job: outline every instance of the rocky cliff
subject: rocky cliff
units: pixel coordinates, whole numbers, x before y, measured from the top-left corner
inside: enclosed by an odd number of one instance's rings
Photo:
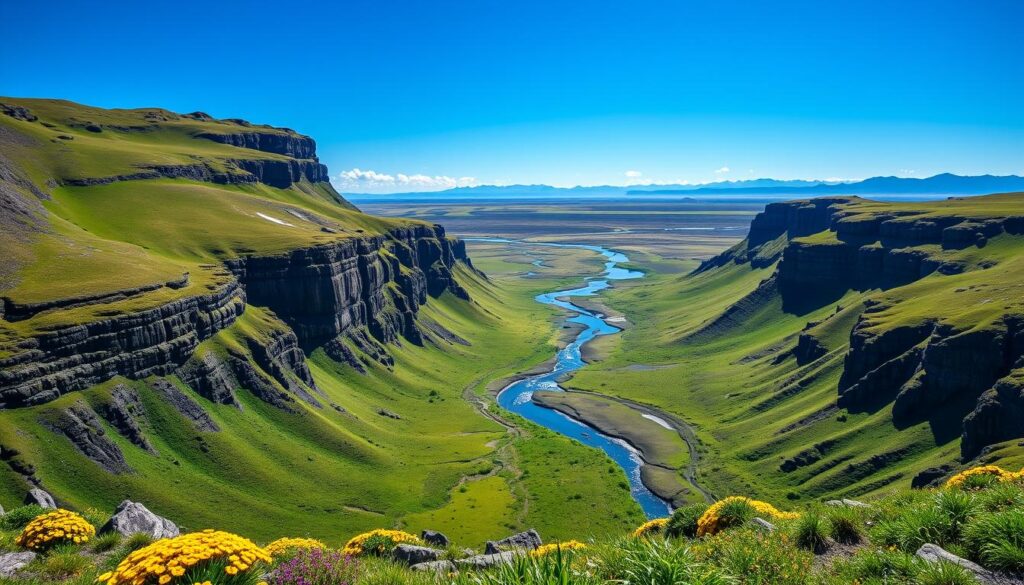
[[[467,261],[464,247],[447,238],[440,226],[419,225],[387,233],[297,250],[278,256],[251,256],[225,262],[232,274],[230,281],[211,294],[184,298],[141,312],[48,331],[20,342],[14,355],[0,360],[0,408],[12,408],[49,402],[66,393],[86,388],[119,375],[134,378],[177,373],[201,394],[216,402],[234,403],[233,388],[246,387],[266,401],[282,406],[292,398],[276,389],[271,379],[313,405],[319,405],[311,390],[316,390],[299,345],[310,349],[365,328],[376,341],[383,345],[402,338],[421,345],[424,337],[415,320],[418,309],[428,298],[449,291],[463,299],[469,296],[451,275],[456,261]],[[228,359],[193,355],[200,342],[233,323],[248,304],[269,307],[294,330],[275,337],[271,342],[251,347],[249,356],[232,356]],[[44,307],[11,306],[11,316],[23,316],[43,310],[60,310],[63,306],[49,304]],[[87,300],[71,299],[66,306],[79,306]],[[263,373],[257,372],[249,362],[253,360]]]
[[[4,100],[0,118],[0,196],[1,226],[20,226],[17,241],[0,233],[0,241],[12,247],[17,264],[0,272],[0,410],[42,404],[121,375],[130,378],[176,375],[214,402],[236,404],[234,390],[244,388],[273,405],[289,410],[297,399],[319,408],[320,396],[305,361],[306,352],[327,344],[328,354],[361,369],[361,357],[388,364],[387,344],[401,340],[422,345],[432,334],[416,325],[418,309],[430,297],[449,292],[463,299],[469,296],[452,275],[457,261],[469,263],[463,243],[447,238],[442,227],[362,215],[330,186],[327,169],[317,158],[315,140],[288,129],[254,124],[238,119],[217,120],[199,112],[184,115],[158,109],[105,110],[57,100]],[[117,229],[102,225],[106,217],[60,218],[63,231],[53,229],[54,218],[38,202],[66,197],[71,205],[92,186],[131,181],[130,199],[110,213],[126,220]],[[284,325],[245,347],[216,352],[197,351],[202,343],[233,324],[249,305],[269,308]],[[51,262],[87,256],[92,266],[78,275],[89,281],[89,287],[65,287],[74,294],[48,294],[47,282],[31,282],[18,267],[44,266],[43,274],[61,272]],[[208,197],[232,198],[219,212],[209,215],[202,200],[165,209],[162,217],[132,214],[166,195],[152,179],[170,179]],[[216,224],[232,233],[195,233],[190,239],[210,236],[207,244],[135,239],[152,221],[184,226]],[[165,263],[169,255],[205,279],[181,277],[129,287],[119,283],[145,281],[133,274],[138,262]],[[249,187],[256,182],[289,191],[283,195]],[[38,242],[49,243],[58,253],[37,254]],[[38,216],[31,225],[23,219],[29,209]],[[111,250],[133,257],[125,264]],[[229,187],[207,190],[208,182]],[[113,419],[129,425],[123,415]]]
[[[698,341],[761,307],[776,290],[787,312],[803,314],[834,302],[850,291],[862,292],[864,308],[851,332],[838,387],[837,405],[855,412],[874,412],[891,405],[894,424],[901,427],[928,420],[940,442],[962,434],[962,456],[975,457],[986,445],[1024,435],[1024,386],[1020,372],[1024,365],[1024,310],[1013,290],[1020,280],[1011,270],[1006,250],[1024,234],[1024,208],[1007,196],[1000,196],[992,203],[975,205],[964,199],[921,205],[891,205],[854,198],[827,198],[771,204],[753,220],[747,240],[697,269],[701,272],[732,263],[762,266],[778,261],[773,276],[687,338]],[[825,358],[829,350],[808,325],[791,352],[801,366]],[[934,274],[933,285],[908,293],[906,287]],[[999,237],[1006,243],[986,254],[988,244]],[[964,280],[942,280],[951,275],[964,275]]]

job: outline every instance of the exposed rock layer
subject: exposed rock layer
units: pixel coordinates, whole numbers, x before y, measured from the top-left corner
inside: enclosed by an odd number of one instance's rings
[[[350,239],[270,257],[249,257],[227,262],[236,279],[212,293],[179,299],[149,310],[41,333],[20,343],[15,354],[0,361],[0,409],[46,403],[66,393],[95,385],[118,375],[133,378],[177,373],[201,394],[216,402],[235,403],[233,389],[240,386],[251,390],[261,398],[284,408],[294,395],[318,407],[317,392],[300,347],[311,348],[345,337],[367,355],[384,364],[390,360],[381,345],[402,339],[421,345],[425,337],[416,323],[416,313],[427,298],[449,291],[463,299],[469,296],[451,274],[457,259],[465,259],[465,247],[445,237],[442,227],[424,225],[395,230],[386,235]],[[269,307],[294,330],[276,333],[269,342],[249,344],[249,355],[222,357],[207,355],[193,357],[200,342],[233,323],[243,311],[246,303]],[[144,440],[127,426],[132,418],[110,411],[131,440]]]

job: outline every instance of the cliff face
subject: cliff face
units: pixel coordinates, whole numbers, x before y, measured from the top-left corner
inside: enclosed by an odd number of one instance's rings
[[[453,245],[440,226],[417,226],[393,231],[388,235],[356,239],[331,245],[297,250],[279,257],[252,257],[229,262],[229,267],[243,284],[253,304],[269,307],[294,330],[301,344],[306,347],[318,345],[365,326],[378,341],[387,343],[402,337],[414,343],[422,344],[422,335],[415,323],[416,312],[429,295],[438,296],[447,290],[463,298],[469,297],[452,276],[451,271],[457,259],[465,259],[465,247]]]
[[[236,133],[220,133],[204,132],[196,133],[196,137],[238,147],[284,155],[298,159],[316,159],[316,144],[312,138],[292,133],[287,134],[253,131],[245,131]]]
[[[402,338],[421,345],[424,337],[416,323],[416,313],[429,295],[438,296],[447,290],[464,299],[469,297],[451,275],[456,261],[465,259],[465,248],[447,239],[441,226],[417,226],[393,231],[387,235],[356,238],[271,257],[252,256],[226,263],[235,277],[215,293],[177,300],[149,310],[43,333],[20,343],[16,354],[0,361],[0,409],[41,404],[120,375],[134,378],[177,373],[201,394],[216,402],[235,403],[233,388],[247,387],[264,400],[282,406],[293,398],[282,394],[270,380],[316,406],[315,387],[300,346],[311,349],[364,327],[382,345]],[[194,354],[200,342],[233,323],[248,304],[269,307],[293,329],[264,344],[253,344],[249,356],[232,356],[227,360]],[[68,301],[74,307],[84,301]],[[19,314],[30,309],[18,306]],[[47,305],[47,311],[62,308]]]
[[[1024,216],[1014,201],[990,212],[963,199],[920,207],[882,204],[854,198],[826,198],[770,204],[752,223],[748,239],[723,256],[706,262],[701,271],[730,263],[752,263],[779,260],[773,277],[689,337],[696,340],[734,317],[763,305],[763,294],[777,290],[786,311],[800,314],[832,303],[851,290],[871,294],[851,333],[839,383],[837,405],[858,412],[874,412],[891,404],[893,423],[900,427],[928,420],[940,441],[962,435],[962,454],[966,459],[977,455],[986,445],[1024,435],[1024,378],[1019,374],[1024,365],[1024,313],[1007,286],[1017,286],[1018,277],[1008,271],[1004,252],[983,253],[993,237],[1024,235]],[[800,365],[813,362],[829,353],[811,332],[803,332],[791,353]],[[935,273],[942,275],[984,275],[955,282],[934,280],[934,287],[903,295],[902,288]],[[986,307],[969,316],[953,318],[975,303]],[[932,299],[917,298],[926,292]]]
[[[192,354],[200,341],[231,324],[244,309],[245,292],[235,281],[210,294],[180,299],[149,310],[102,320],[86,324],[59,328],[24,340],[18,344],[16,353],[0,361],[0,408],[11,408],[49,402],[68,392],[80,390],[119,375],[139,378],[151,375],[168,375]]]
[[[305,352],[326,345],[327,353],[360,369],[364,358],[389,365],[387,344],[402,339],[421,345],[432,334],[417,327],[416,314],[427,298],[447,292],[469,298],[451,272],[459,259],[468,263],[463,243],[448,239],[442,227],[364,216],[331,188],[327,168],[317,158],[315,140],[293,131],[234,119],[218,120],[202,113],[180,114],[158,109],[106,110],[54,100],[12,100],[0,110],[0,212],[0,241],[14,249],[13,266],[0,268],[0,409],[39,405],[121,375],[131,378],[177,375],[213,402],[236,404],[235,390],[242,387],[279,408],[292,409],[297,399],[319,408],[321,396],[305,362]],[[214,218],[202,203],[168,207],[160,222],[204,225],[214,221],[233,233],[196,234],[206,242],[139,241],[153,215],[133,214],[163,193],[148,180],[170,178],[204,193],[208,182],[230,187],[207,192],[230,200]],[[84,191],[56,186],[84,187],[132,181],[129,198],[111,213],[122,227],[103,230],[104,217],[60,219],[72,228],[57,235],[42,200],[74,199]],[[201,344],[234,323],[249,306],[269,307],[281,321],[265,327],[259,340],[218,346],[218,351],[206,351]],[[26,282],[22,268],[84,256],[93,264],[82,275],[87,287],[75,282],[54,293],[46,282]],[[137,265],[152,262],[165,282],[149,282],[135,274]],[[278,193],[267,197],[266,190],[229,188],[258,183],[289,191],[285,205]],[[37,255],[36,239],[49,243],[58,252]],[[190,282],[190,273],[212,276],[212,285]],[[123,263],[111,250],[135,256]],[[165,280],[183,265],[184,277]],[[167,256],[176,258],[174,271],[166,268]],[[119,286],[121,282],[146,283],[132,287]],[[63,270],[48,266],[47,275]],[[117,157],[108,151],[116,143]]]

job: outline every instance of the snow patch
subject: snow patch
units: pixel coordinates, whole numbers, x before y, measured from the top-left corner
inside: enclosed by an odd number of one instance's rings
[[[266,220],[277,224],[292,227],[296,227],[292,224],[284,221],[264,214],[257,211],[256,215]]]

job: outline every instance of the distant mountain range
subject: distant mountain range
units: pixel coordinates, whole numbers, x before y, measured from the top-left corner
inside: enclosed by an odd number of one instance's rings
[[[1024,191],[1024,177],[1014,175],[1004,176],[983,175],[979,176],[965,176],[946,173],[926,178],[874,177],[856,182],[832,184],[822,183],[798,187],[778,185],[746,186],[724,188],[714,184],[706,185],[696,189],[679,189],[671,188],[651,190],[630,190],[626,194],[641,195],[657,194],[662,195],[678,194],[695,195],[745,194],[756,195],[897,195],[977,195],[1002,192]]]
[[[838,182],[803,180],[780,180],[765,178],[698,184],[681,184],[630,186],[595,186],[564,188],[547,185],[525,185],[460,187],[436,192],[414,192],[385,195],[353,194],[357,199],[371,200],[377,197],[493,197],[497,198],[530,197],[534,198],[591,196],[600,197],[631,195],[638,196],[652,195],[719,196],[780,196],[809,197],[827,195],[897,196],[902,195],[976,195],[1003,192],[1024,191],[1024,177],[1015,175],[1001,176],[986,175],[966,176],[945,173],[926,178],[874,177],[860,181]]]

